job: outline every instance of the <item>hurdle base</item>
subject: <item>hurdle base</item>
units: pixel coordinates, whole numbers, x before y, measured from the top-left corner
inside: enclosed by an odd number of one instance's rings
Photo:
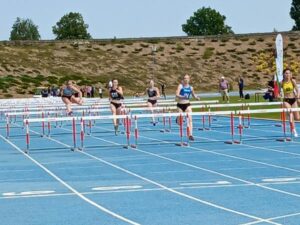
[[[132,148],[135,149],[137,148],[137,145],[133,144],[129,146]]]
[[[185,147],[189,146],[189,144],[185,142],[181,142],[183,143],[177,143],[174,145],[181,147]]]
[[[198,128],[198,130],[203,131],[207,130],[207,128]]]
[[[130,146],[128,145],[123,146],[124,149],[129,149]]]
[[[79,148],[75,147],[72,147],[70,148],[72,152],[73,151],[74,152],[79,150]]]
[[[281,142],[290,142],[293,140],[290,138],[278,138],[280,139],[276,139],[276,141]]]
[[[273,126],[278,127],[282,127],[282,124],[276,124]]]
[[[231,145],[238,144],[242,144],[242,142],[240,141],[234,140],[230,140],[232,141],[226,141],[223,143],[228,144],[233,144]]]

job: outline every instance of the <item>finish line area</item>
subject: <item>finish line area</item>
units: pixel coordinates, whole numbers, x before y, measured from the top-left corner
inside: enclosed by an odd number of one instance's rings
[[[73,106],[74,116],[66,116],[65,109],[59,100],[25,99],[0,101],[0,162],[0,212],[3,224],[9,225],[62,224],[87,224],[91,225],[108,224],[193,225],[272,224],[300,224],[300,151],[299,138],[293,137],[288,119],[291,110],[283,109],[280,103],[256,103],[220,104],[216,101],[202,101],[192,102],[194,113],[177,113],[175,100],[161,100],[153,113],[146,107],[144,99],[134,99],[126,101],[123,115],[111,116],[108,101],[88,99],[83,106]],[[278,120],[257,119],[255,116],[262,113],[277,114]],[[193,131],[194,141],[189,141],[187,137],[191,130],[189,119],[193,119]],[[119,120],[119,132],[115,135],[112,122],[114,118]],[[274,105],[274,109],[254,109],[252,107]],[[151,122],[153,118],[158,122],[154,126]],[[300,128],[298,122],[295,127]]]

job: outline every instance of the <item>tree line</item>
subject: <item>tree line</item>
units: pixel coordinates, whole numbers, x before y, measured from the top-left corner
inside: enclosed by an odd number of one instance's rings
[[[187,19],[186,23],[182,25],[182,30],[189,36],[214,35],[232,34],[234,33],[231,27],[226,24],[226,17],[214,9],[210,8],[203,7],[194,12],[190,18]],[[88,24],[85,23],[83,18],[81,14],[76,12],[70,12],[62,17],[52,28],[52,31],[55,36],[56,41],[57,40],[88,39],[92,39],[92,37],[88,32]],[[30,19],[22,19],[18,17],[14,23],[10,35],[10,40],[40,40],[41,38],[38,30],[38,26]],[[300,0],[293,0],[291,8],[290,13],[291,18],[296,22],[292,29],[294,31],[300,30]]]

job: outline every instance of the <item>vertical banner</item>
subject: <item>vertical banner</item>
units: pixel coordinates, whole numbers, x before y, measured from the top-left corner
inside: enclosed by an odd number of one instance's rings
[[[276,78],[275,80],[277,85],[275,94],[277,97],[280,91],[280,87],[279,83],[282,81],[283,77],[283,39],[281,34],[278,34],[276,38],[276,60]]]

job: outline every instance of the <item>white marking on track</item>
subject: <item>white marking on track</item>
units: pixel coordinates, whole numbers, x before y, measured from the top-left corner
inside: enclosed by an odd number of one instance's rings
[[[204,185],[227,185],[231,184],[231,182],[225,181],[216,181],[218,182],[214,182],[208,183],[209,182],[205,183],[198,182],[196,183],[182,183],[179,185],[184,186],[197,186],[201,185],[199,186]]]
[[[55,193],[55,191],[50,190],[48,191],[29,191],[17,193],[15,192],[10,192],[4,193],[1,195],[6,196],[21,196],[34,195],[49,194]]]
[[[97,191],[105,191],[120,190],[124,190],[139,189],[143,187],[139,185],[133,185],[131,186],[112,186],[102,187],[98,187],[92,188],[92,190]]]
[[[299,180],[299,178],[272,178],[272,179],[270,178],[268,179],[264,179],[261,181],[270,183],[279,182],[291,182]]]

